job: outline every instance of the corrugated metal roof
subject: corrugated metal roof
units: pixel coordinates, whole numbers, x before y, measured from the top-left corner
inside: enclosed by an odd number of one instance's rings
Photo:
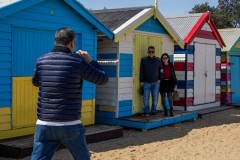
[[[94,10],[90,10],[90,12],[94,15],[103,23],[113,31],[129,20],[136,15],[145,9],[149,8],[153,8],[153,6],[143,6],[145,7],[140,7],[124,8],[112,9]]]
[[[169,23],[179,35],[183,41],[184,39],[188,34],[200,18],[202,14],[203,13],[197,13],[195,14],[190,14],[182,16],[170,17],[166,17],[166,18]]]
[[[231,49],[236,42],[240,37],[240,28],[230,28],[228,29],[218,29],[218,30],[226,45],[226,47],[223,47],[222,51],[227,51],[231,50]]]

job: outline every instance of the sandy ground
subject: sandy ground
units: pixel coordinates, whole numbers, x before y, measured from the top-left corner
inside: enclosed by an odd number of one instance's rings
[[[124,136],[120,138],[110,140],[97,143],[89,144],[89,149],[91,153],[91,159],[94,160],[240,160],[240,107],[231,109],[211,114],[206,116],[202,119],[198,119],[192,122],[176,123],[178,124],[158,128],[142,132],[143,131],[132,129],[124,129]],[[71,160],[73,159],[67,148],[56,152],[53,159],[56,160]],[[30,158],[28,157],[23,159],[26,160]]]

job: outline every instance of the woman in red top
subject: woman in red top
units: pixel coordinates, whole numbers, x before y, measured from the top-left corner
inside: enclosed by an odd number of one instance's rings
[[[177,90],[177,81],[174,67],[172,62],[171,64],[169,56],[167,53],[163,53],[165,54],[162,54],[161,59],[163,66],[163,80],[161,81],[160,90],[162,103],[164,110],[164,116],[168,116],[168,113],[166,103],[166,95],[168,96],[168,100],[170,107],[170,116],[174,116],[173,111],[173,92]]]

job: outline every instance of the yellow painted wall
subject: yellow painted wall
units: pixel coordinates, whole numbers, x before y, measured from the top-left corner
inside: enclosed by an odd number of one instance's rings
[[[37,108],[37,104],[38,88],[33,86],[32,83],[32,78],[30,77],[14,77],[12,83],[12,123],[13,129],[26,127],[35,125],[37,118],[37,112],[36,114]]]
[[[4,108],[0,108],[0,132],[2,131],[11,129],[11,112],[10,107],[2,107]]]
[[[12,86],[12,112],[10,107],[0,108],[0,139],[4,139],[9,138],[33,134],[35,130],[35,126],[37,118],[37,112],[36,114],[37,106],[38,88],[33,86],[31,77],[13,77]],[[95,123],[95,99],[90,100],[86,100],[82,101],[82,116],[81,120],[84,125],[89,125]]]
[[[134,68],[133,74],[134,81],[133,92],[133,107],[134,113],[142,113],[143,111],[143,95],[142,97],[139,93],[140,83],[139,79],[140,73],[140,65],[142,57],[149,55],[147,54],[148,46],[154,46],[155,48],[155,54],[158,58],[159,57],[162,55],[162,38],[157,36],[146,35],[142,34],[135,34],[134,37],[134,54],[133,61]],[[161,99],[159,95],[158,106],[157,104],[157,109],[158,111],[161,107]],[[151,108],[151,100],[149,103]]]
[[[93,100],[83,100],[82,103],[82,115],[81,120],[84,125],[88,125],[96,123],[95,122],[95,99],[91,99]]]

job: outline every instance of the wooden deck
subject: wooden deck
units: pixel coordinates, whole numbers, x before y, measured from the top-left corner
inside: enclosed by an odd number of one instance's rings
[[[174,117],[167,117],[163,116],[163,112],[158,112],[157,115],[153,116],[151,115],[147,117],[143,117],[140,115],[136,115],[128,117],[119,118],[118,120],[118,124],[119,126],[135,128],[145,130],[151,129],[167,125],[190,120],[196,119],[198,117],[197,113],[193,112],[178,111],[174,111]]]
[[[0,160],[1,158],[1,157],[12,158],[16,158],[18,159],[26,157],[31,155],[33,143],[33,135],[29,135],[31,136],[27,136],[10,139],[2,140],[0,142]],[[123,128],[121,127],[116,126],[98,125],[93,125],[89,126],[86,126],[86,135],[87,143],[93,143],[106,140],[122,137],[123,135]],[[59,148],[60,149],[65,148],[62,144]]]
[[[202,118],[207,115],[213,113],[222,111],[233,108],[232,106],[216,106],[218,107],[207,108],[209,109],[204,109],[196,111],[198,113],[198,117],[201,118]]]
[[[229,105],[236,107],[240,107],[240,103],[236,103],[232,104]]]

